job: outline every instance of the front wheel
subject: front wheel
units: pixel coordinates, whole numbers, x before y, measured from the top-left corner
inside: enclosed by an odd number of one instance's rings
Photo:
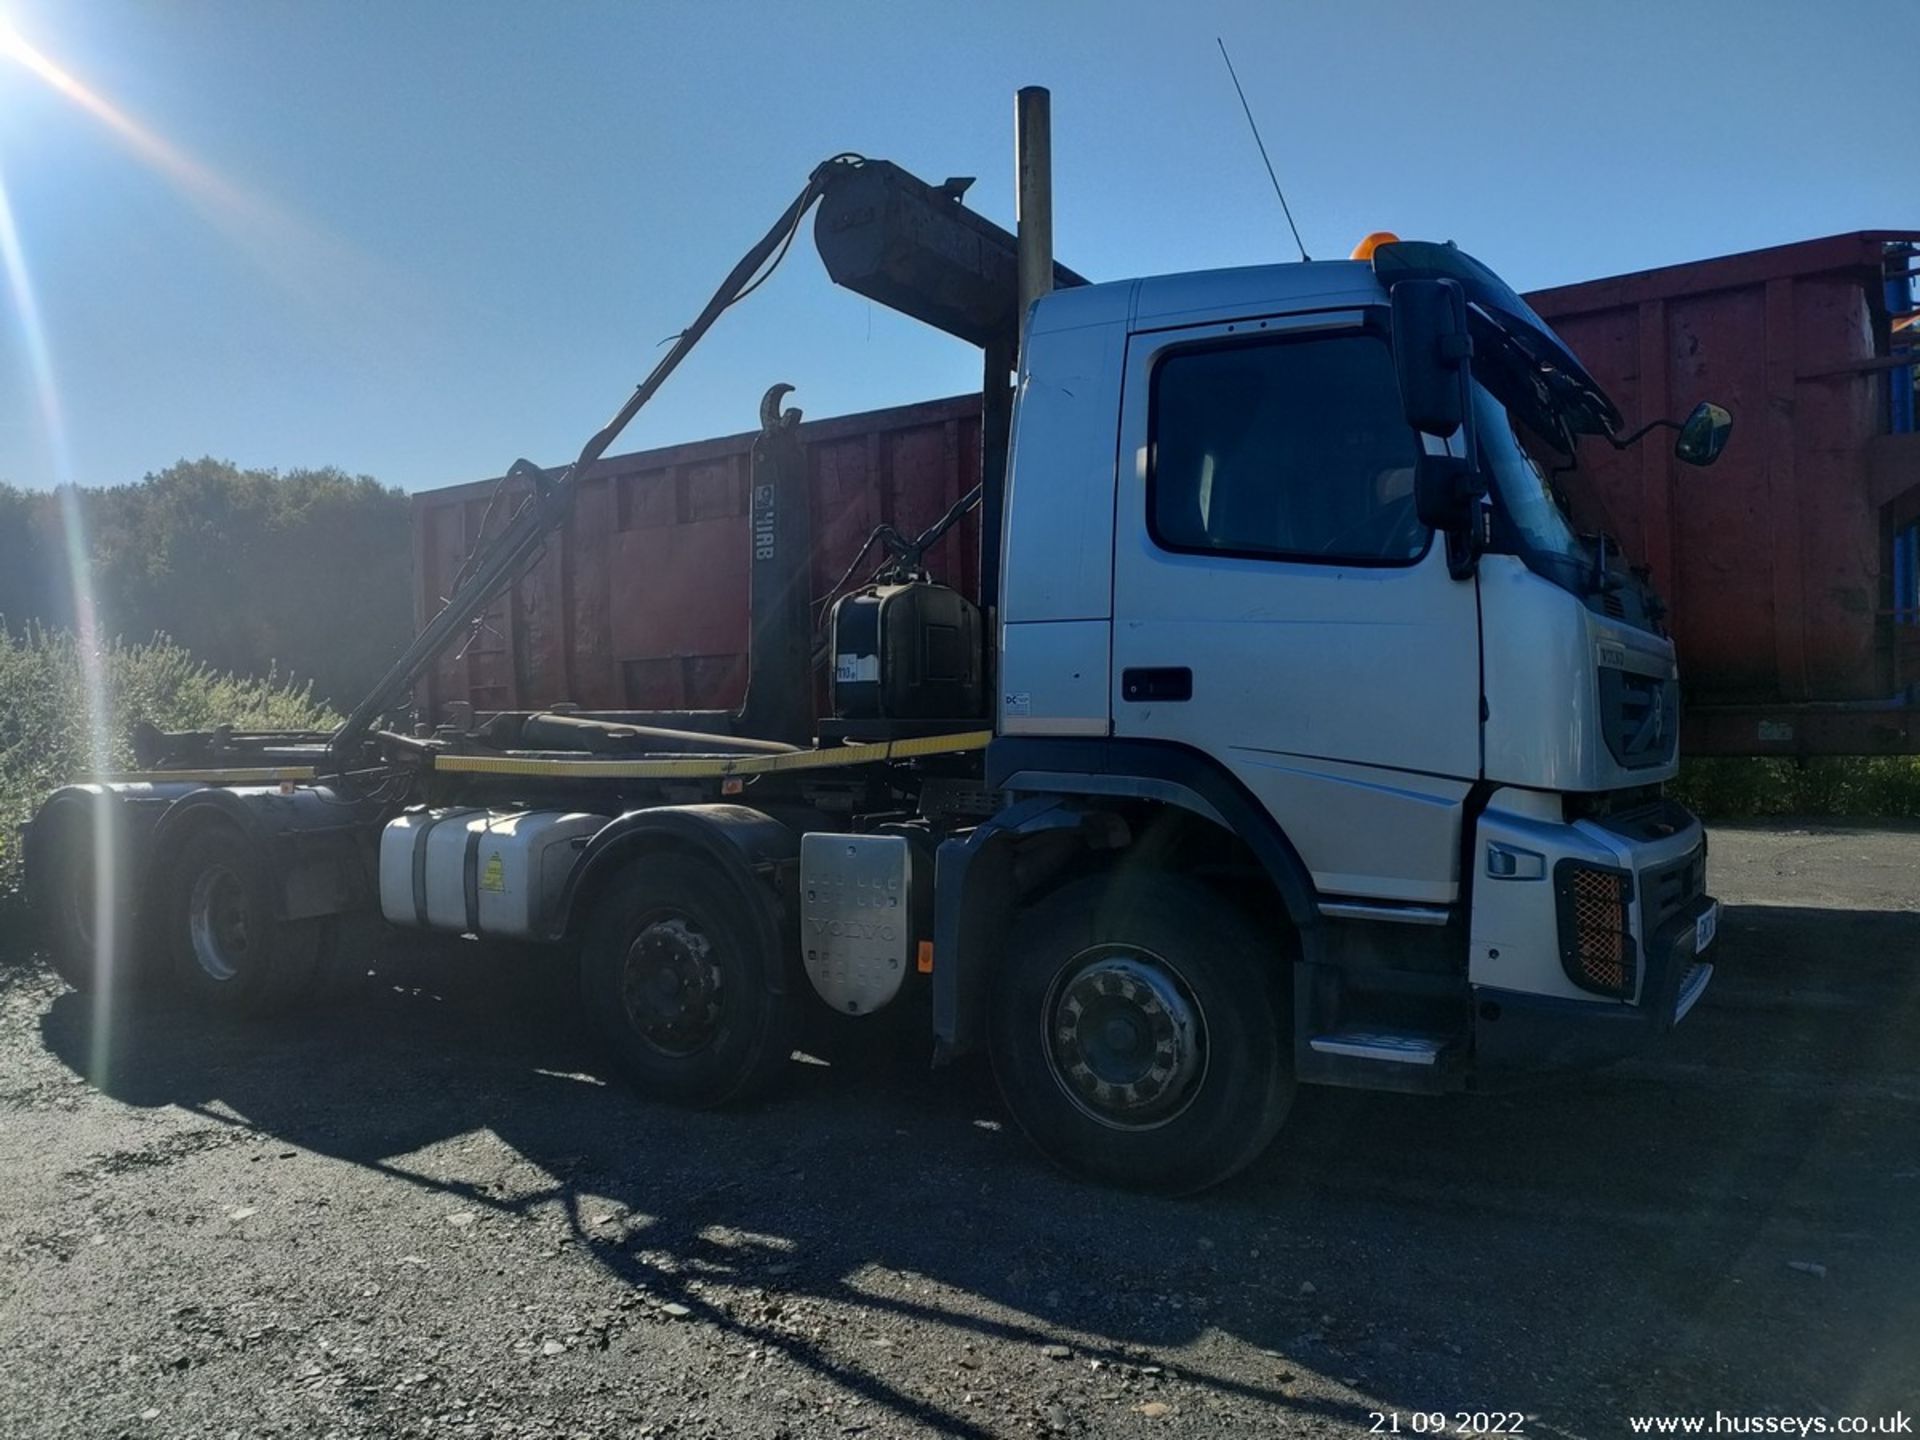
[[[991,1002],[990,1046],[996,1081],[1017,1123],[1042,1152],[1067,1169],[1103,1182],[1164,1193],[1191,1193],[1220,1182],[1247,1166],[1268,1144],[1286,1116],[1294,1094],[1286,954],[1239,910],[1205,886],[1172,877],[1117,874],[1077,880],[1017,916]]]
[[[795,1002],[783,979],[775,926],[758,924],[753,908],[758,897],[747,895],[715,862],[689,854],[644,855],[594,903],[582,953],[582,993],[590,1014],[629,1077],[649,1097],[705,1108],[743,1099],[763,1088],[790,1060],[795,1040]]]

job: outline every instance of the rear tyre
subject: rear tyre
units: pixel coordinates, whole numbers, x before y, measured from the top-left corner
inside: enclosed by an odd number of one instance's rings
[[[1171,1194],[1193,1193],[1225,1180],[1261,1154],[1284,1120],[1294,1096],[1287,955],[1237,908],[1198,883],[1168,877],[1110,873],[1071,883],[1017,916],[990,1004],[990,1052],[1004,1102],[1030,1140],[1053,1161],[1082,1176],[1125,1187]]]
[[[599,898],[589,919],[582,954],[583,999],[591,1016],[633,1084],[647,1097],[703,1108],[745,1099],[763,1089],[789,1063],[796,1036],[796,998],[783,982],[776,927],[756,922],[755,903],[716,863],[694,855],[667,853],[642,857]]]
[[[29,871],[29,897],[50,966],[74,989],[83,993],[129,988],[143,979],[140,953],[133,942],[132,876],[127,869],[125,847],[110,843],[104,873],[96,846],[99,824],[112,825],[117,813],[102,805],[100,814],[91,814],[83,805],[68,803],[38,818]]]
[[[163,913],[176,986],[195,1004],[215,1013],[256,1016],[283,1008],[308,993],[331,947],[331,917],[290,922],[276,917],[270,871],[255,847],[236,830],[222,823],[188,837],[163,884]]]

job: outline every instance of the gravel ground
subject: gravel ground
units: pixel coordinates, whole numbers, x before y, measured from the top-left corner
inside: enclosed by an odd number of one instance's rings
[[[782,1094],[744,1113],[690,1114],[645,1106],[605,1080],[551,960],[454,945],[423,959],[388,958],[317,1013],[269,1027],[222,1028],[164,1009],[98,1021],[87,1002],[28,964],[0,972],[0,1433],[22,1436],[658,1436],[1290,1434],[1373,1430],[1375,1411],[1523,1411],[1533,1435],[1624,1436],[1633,1413],[1912,1414],[1920,1382],[1920,830],[1813,827],[1716,830],[1712,883],[1727,902],[1716,983],[1670,1046],[1650,1058],[1520,1096],[1434,1100],[1310,1089],[1274,1150],[1245,1178],[1195,1201],[1165,1202],[1089,1189],[1053,1174],[1011,1131],[978,1067],[932,1077],[910,1056],[795,1066]]]

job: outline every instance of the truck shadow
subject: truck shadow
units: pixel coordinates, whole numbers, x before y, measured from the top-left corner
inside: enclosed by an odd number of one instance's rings
[[[1682,1034],[1659,1054],[1523,1095],[1436,1100],[1309,1090],[1275,1149],[1241,1180],[1194,1201],[1166,1201],[1085,1187],[1051,1171],[1010,1131],[982,1066],[930,1076],[914,1056],[794,1065],[784,1092],[750,1109],[696,1114],[648,1106],[609,1081],[553,960],[450,944],[406,963],[385,954],[319,1014],[241,1028],[158,1007],[121,1017],[98,1046],[87,1001],[62,993],[41,1022],[45,1045],[64,1061],[126,1104],[181,1108],[432,1191],[483,1216],[547,1213],[644,1308],[672,1304],[791,1360],[871,1404],[955,1436],[991,1433],[960,1401],[966,1377],[950,1366],[951,1396],[823,1342],[815,1310],[849,1306],[880,1331],[914,1331],[963,1363],[970,1347],[1072,1345],[1076,1366],[1096,1361],[1124,1383],[1150,1365],[1206,1397],[1366,1426],[1371,1410],[1526,1410],[1540,1432],[1619,1426],[1622,1411],[1892,1412],[1920,1386],[1920,1163],[1911,1144],[1920,1130],[1920,915],[1736,906],[1726,915],[1721,976]],[[448,1141],[482,1132],[497,1138],[514,1162],[476,1164]]]

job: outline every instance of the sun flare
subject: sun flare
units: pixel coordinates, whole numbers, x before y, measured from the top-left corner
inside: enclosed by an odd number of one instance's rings
[[[166,181],[232,243],[241,257],[323,311],[339,306],[344,297],[365,292],[378,269],[352,247],[266,197],[243,189],[102,95],[0,18],[0,60],[10,60],[103,126],[125,148]]]

